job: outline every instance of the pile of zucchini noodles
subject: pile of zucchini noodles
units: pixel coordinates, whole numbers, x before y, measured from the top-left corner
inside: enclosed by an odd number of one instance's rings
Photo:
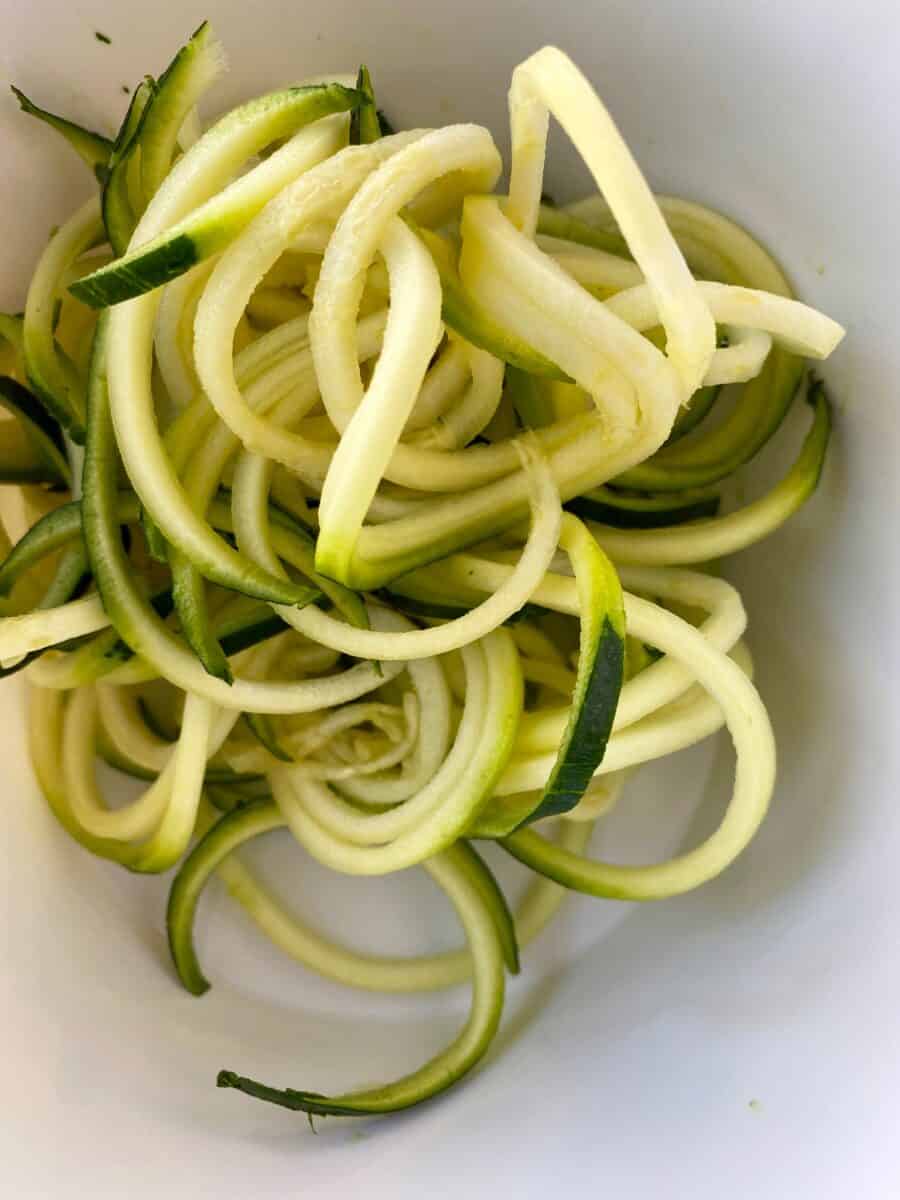
[[[804,362],[829,356],[844,330],[794,299],[779,266],[747,232],[702,205],[652,194],[597,94],[562,51],[545,47],[514,70],[510,95],[512,148],[509,195],[494,194],[502,164],[490,132],[474,124],[393,132],[376,106],[370,75],[318,80],[251,99],[202,130],[195,106],[225,66],[220,45],[204,24],[159,78],[141,81],[114,142],[41,109],[17,92],[23,108],[60,131],[95,171],[96,191],[52,236],[33,275],[23,316],[0,318],[5,357],[0,399],[15,419],[0,425],[0,475],[23,486],[31,525],[0,564],[0,660],[5,674],[27,667],[31,755],[43,792],[60,823],[89,851],[139,873],[176,869],[167,913],[172,959],[185,988],[206,990],[191,931],[204,886],[216,874],[265,935],[306,967],[357,988],[419,992],[471,981],[471,1014],[455,1042],[421,1069],[387,1086],[339,1096],[274,1088],[223,1070],[218,1084],[310,1114],[383,1114],[443,1091],[481,1059],[500,1023],[505,975],[572,889],[600,897],[649,901],[686,892],[720,873],[750,841],[768,807],[776,771],[771,723],[752,681],[741,596],[711,565],[776,530],[816,488],[829,436],[829,403]],[[338,872],[374,876],[422,865],[455,908],[468,946],[428,957],[383,958],[333,943],[286,909],[241,860],[240,846],[284,827],[313,858]],[[619,866],[585,856],[591,831],[635,767],[707,738],[726,725],[737,753],[733,794],[718,829],[702,844],[662,864]],[[719,514],[719,484],[760,452],[799,395],[809,402],[810,429],[792,469],[766,496]],[[558,120],[595,178],[597,195],[560,209],[541,194],[550,113]],[[536,874],[514,915],[472,841],[492,838]],[[97,760],[147,783],[137,800],[112,805],[100,791]]]

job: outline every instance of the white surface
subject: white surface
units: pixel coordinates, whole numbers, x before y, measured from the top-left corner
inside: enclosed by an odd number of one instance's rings
[[[531,1025],[460,1090],[410,1116],[363,1124],[328,1122],[314,1139],[304,1119],[212,1087],[218,1066],[326,1091],[371,1080],[419,1062],[453,1027],[462,999],[394,1001],[348,994],[281,963],[216,896],[201,919],[203,959],[217,986],[201,1001],[179,991],[166,964],[162,927],[165,881],[135,878],[88,858],[51,824],[25,766],[17,685],[0,692],[6,939],[0,997],[5,1104],[0,1130],[0,1195],[27,1197],[278,1199],[310,1194],[386,1198],[598,1193],[633,1198],[888,1198],[900,1194],[900,1041],[898,738],[898,461],[896,284],[899,274],[900,14],[891,0],[796,0],[780,5],[690,0],[430,2],[206,3],[57,2],[4,0],[0,72],[43,103],[111,132],[125,101],[120,86],[158,69],[201,17],[212,16],[234,62],[218,104],[314,72],[369,62],[384,107],[402,123],[488,121],[504,142],[505,93],[512,64],[549,39],[570,50],[593,77],[657,185],[714,203],[746,222],[781,254],[802,295],[850,326],[848,341],[825,371],[842,410],[822,493],[777,539],[741,559],[762,691],[773,713],[782,761],[775,809],[749,853],[722,879],[686,899],[636,910],[582,900],[533,955],[512,1007]],[[90,186],[85,171],[4,96],[0,102],[4,231],[0,304],[19,308],[32,261],[49,230]],[[310,909],[351,938],[379,934],[385,947],[454,935],[419,880],[328,885],[294,854]],[[606,843],[624,852],[695,833],[723,801],[731,761],[720,744],[706,788],[703,755],[648,776]],[[564,197],[584,183],[557,130],[548,187]],[[688,814],[702,792],[702,811],[692,830]],[[671,804],[682,814],[654,833]]]

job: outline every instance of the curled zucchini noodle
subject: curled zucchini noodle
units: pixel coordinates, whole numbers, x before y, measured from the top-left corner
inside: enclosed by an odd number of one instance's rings
[[[471,982],[471,1012],[456,1040],[423,1067],[387,1086],[330,1097],[221,1072],[218,1084],[308,1114],[360,1115],[404,1109],[449,1087],[483,1057],[501,1021],[505,973],[519,971],[519,954],[556,915],[568,890],[635,901],[684,893],[721,873],[748,844],[768,809],[775,782],[775,746],[766,710],[753,684],[742,598],[730,583],[698,568],[770,535],[816,490],[832,429],[823,384],[805,380],[803,359],[827,359],[844,335],[840,325],[798,301],[771,255],[728,218],[686,200],[654,196],[594,89],[563,52],[547,46],[515,69],[509,96],[512,153],[508,196],[493,193],[504,166],[490,133],[476,124],[387,132],[368,75],[318,78],[247,101],[204,130],[196,106],[225,63],[220,45],[204,23],[160,78],[140,84],[114,143],[20,99],[24,110],[55,127],[94,169],[102,189],[53,235],[33,274],[22,319],[2,317],[0,332],[11,348],[3,402],[34,442],[8,479],[71,483],[72,496],[36,520],[0,563],[0,673],[28,673],[30,751],[39,783],[58,822],[89,851],[140,873],[178,868],[168,899],[168,941],[181,983],[197,995],[209,986],[198,961],[193,924],[204,886],[216,875],[265,936],[304,967],[351,987],[417,993]],[[374,876],[422,866],[457,911],[467,944],[441,953],[392,958],[331,940],[305,922],[241,859],[241,846],[276,831],[334,872]],[[708,738],[725,726],[736,751],[734,787],[718,828],[699,845],[657,865],[608,864],[586,854],[592,829],[623,799],[632,769]],[[796,392],[809,402],[812,422],[791,469],[766,495],[724,512],[714,486],[756,455],[782,422]],[[551,114],[592,173],[598,193],[564,210],[541,201]],[[534,874],[514,913],[471,840],[493,840]],[[136,800],[114,807],[105,799],[96,760],[144,782]]]

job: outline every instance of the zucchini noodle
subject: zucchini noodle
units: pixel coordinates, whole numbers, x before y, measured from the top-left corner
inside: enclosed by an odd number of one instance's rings
[[[512,73],[509,195],[494,192],[504,166],[491,134],[479,125],[388,131],[367,68],[250,98],[204,129],[197,107],[226,64],[220,44],[205,22],[161,75],[138,84],[113,142],[18,97],[25,112],[59,132],[93,170],[100,189],[54,234],[35,267],[21,319],[0,314],[5,359],[0,481],[65,489],[12,545],[0,526],[0,675],[27,672],[29,749],[39,785],[58,823],[87,851],[136,873],[175,870],[166,911],[169,946],[179,981],[195,996],[207,990],[193,927],[204,888],[216,876],[258,931],[303,968],[350,987],[398,994],[471,984],[470,1013],[456,1039],[420,1069],[387,1085],[331,1097],[221,1071],[218,1086],[310,1115],[362,1116],[408,1108],[448,1088],[484,1058],[501,1021],[506,977],[572,891],[630,901],[675,896],[716,877],[747,847],[775,790],[775,742],[747,649],[748,617],[736,587],[703,568],[774,533],[817,489],[833,427],[824,384],[806,378],[805,359],[827,360],[844,335],[836,321],[798,301],[772,255],[726,217],[691,201],[654,196],[601,100],[565,53],[546,46]],[[275,834],[338,875],[378,876],[420,866],[450,900],[466,941],[443,952],[393,957],[327,937],[285,903],[264,868],[248,868],[240,849]],[[626,799],[631,771],[710,737],[725,727],[736,750],[734,784],[718,828],[697,846],[658,864],[607,864],[587,854],[592,829]],[[756,457],[781,424],[796,393],[808,400],[813,420],[792,466],[774,488],[733,510],[713,486]],[[541,201],[551,114],[582,157],[599,192],[563,210]],[[472,842],[493,840],[532,872],[514,913]],[[126,804],[106,794],[108,771],[139,781]]]
[[[537,226],[550,111],[556,117],[576,146],[603,194],[652,295],[656,313],[667,334],[667,351],[681,379],[686,398],[701,384],[714,350],[715,336],[711,316],[642,175],[603,104],[586,79],[561,51],[547,46],[515,69],[510,92],[512,159],[508,216],[515,226],[531,237]]]
[[[66,432],[77,441],[84,441],[85,397],[86,382],[56,341],[54,329],[55,306],[63,287],[63,277],[80,256],[104,237],[98,198],[92,197],[53,235],[37,265],[28,290],[22,332],[26,374],[35,393]]]

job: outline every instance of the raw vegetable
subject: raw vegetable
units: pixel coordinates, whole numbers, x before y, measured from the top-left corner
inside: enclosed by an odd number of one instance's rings
[[[20,90],[14,86],[11,89],[22,110],[56,130],[91,168],[99,180],[104,179],[104,170],[109,160],[114,144],[108,138],[85,128],[67,119],[52,113],[36,105]]]
[[[194,945],[194,917],[205,885],[217,875],[262,933],[304,967],[349,986],[391,992],[429,991],[472,981],[471,1013],[456,1040],[418,1070],[385,1086],[331,1096],[220,1071],[218,1086],[310,1115],[362,1116],[408,1108],[452,1086],[483,1058],[500,1024],[506,977],[571,890],[612,899],[651,900],[682,893],[718,875],[748,845],[765,814],[775,785],[775,744],[744,642],[748,618],[736,588],[715,574],[683,567],[718,560],[771,534],[813,494],[823,470],[832,421],[823,383],[806,386],[805,358],[828,358],[844,330],[796,299],[769,252],[725,217],[685,200],[654,196],[599,97],[561,50],[543,48],[512,74],[510,195],[494,193],[503,165],[490,132],[475,124],[393,132],[382,117],[367,67],[249,99],[204,129],[196,106],[225,67],[221,47],[205,22],[161,74],[136,86],[113,143],[16,95],[25,111],[57,129],[94,169],[99,189],[52,237],[33,273],[22,318],[2,315],[0,481],[53,487],[15,545],[0,536],[0,676],[22,671],[29,683],[29,741],[37,779],[58,822],[89,852],[138,873],[174,870],[166,920],[177,978],[197,997],[209,988]],[[294,914],[239,856],[243,845],[276,834],[336,873],[377,876],[420,865],[448,896],[465,931],[466,946],[404,959],[338,945]],[[737,752],[734,787],[719,828],[696,847],[657,865],[606,864],[588,853],[590,829],[623,799],[631,770],[709,737],[725,725]],[[793,467],[766,495],[729,510],[718,486],[764,447],[802,390],[813,420]],[[541,200],[550,115],[557,118],[591,173],[599,193],[565,210]],[[495,840],[534,874],[515,915],[470,840]],[[128,804],[107,804],[96,761],[144,785]]]

